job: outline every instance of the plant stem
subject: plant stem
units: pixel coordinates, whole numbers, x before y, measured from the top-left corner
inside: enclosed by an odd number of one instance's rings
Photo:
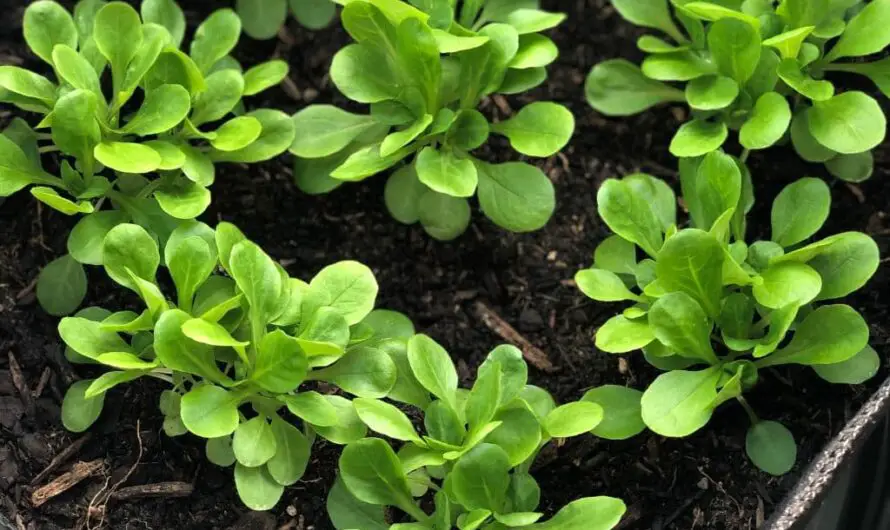
[[[743,396],[737,396],[737,399],[742,406],[745,410],[752,424],[755,425],[760,421],[758,417],[752,408],[748,403]]]
[[[60,151],[59,147],[55,145],[47,145],[49,146],[38,147],[38,152],[42,154],[47,153],[57,152]]]
[[[740,157],[741,162],[744,163],[746,162],[750,154],[750,149],[744,149]]]

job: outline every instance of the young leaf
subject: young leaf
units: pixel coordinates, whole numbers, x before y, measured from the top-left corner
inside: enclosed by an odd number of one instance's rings
[[[592,69],[585,82],[585,93],[588,103],[598,111],[608,116],[625,116],[639,113],[661,103],[685,101],[685,97],[683,91],[644,75],[637,65],[623,59],[612,59],[598,64]]]
[[[414,442],[420,445],[424,444],[408,417],[397,408],[387,403],[374,399],[358,398],[353,401],[357,413],[363,422],[372,430],[390,438],[398,440]]]
[[[612,0],[612,5],[623,18],[636,25],[661,30],[678,42],[686,42],[685,38],[672,19],[669,7],[669,2],[665,0]]]
[[[126,3],[118,1],[107,4],[98,11],[94,24],[93,37],[100,52],[110,62],[116,83],[121,83],[127,66],[136,54],[143,42],[143,35],[142,22],[137,12]]]
[[[42,308],[52,316],[63,316],[73,313],[81,304],[86,295],[87,287],[87,278],[83,266],[70,255],[66,254],[50,263],[42,269],[38,277],[36,288],[36,296]]]
[[[290,412],[302,419],[315,426],[329,427],[336,425],[338,419],[337,410],[323,395],[313,391],[284,396],[283,398]]]
[[[713,365],[717,364],[718,360],[710,342],[712,323],[697,301],[684,292],[672,292],[658,299],[651,307],[648,316],[649,325],[652,329],[656,338],[663,344],[679,355],[685,357],[698,359]]]
[[[258,246],[250,241],[244,240],[234,245],[228,258],[229,264],[228,269],[249,302],[254,325],[263,325],[274,319],[279,309],[279,301],[283,286],[282,277],[274,261]]]
[[[867,151],[877,146],[884,140],[886,133],[886,119],[879,105],[873,98],[862,92],[851,91],[843,93],[825,101],[814,102],[814,106],[808,113],[809,129],[815,139],[824,146],[840,153],[851,154]]]
[[[512,147],[521,153],[531,156],[546,157],[553,155],[563,148],[569,141],[574,130],[575,122],[574,117],[569,110],[559,104],[547,102],[536,102],[522,108],[515,116],[505,121],[492,125],[492,131],[508,137]]]
[[[349,445],[344,449],[339,461],[340,476],[350,493],[363,502],[375,504],[396,506],[410,514],[414,515],[422,512],[414,503],[405,474],[398,458],[389,445],[381,439],[368,438]],[[426,519],[425,515],[419,519]]]
[[[717,396],[717,387],[722,371],[721,366],[714,366],[705,370],[695,371],[676,370],[662,374],[646,389],[641,400],[642,419],[650,429],[663,436],[672,437],[686,437],[707,424],[713,413]]]
[[[105,394],[103,393],[91,398],[86,397],[85,393],[94,380],[81,380],[71,385],[64,396],[61,414],[62,422],[66,429],[73,432],[82,432],[86,430],[98,419],[104,405]]]
[[[239,425],[238,405],[241,399],[241,395],[213,385],[202,385],[191,390],[182,397],[181,406],[181,419],[190,432],[205,438],[216,438],[226,436],[235,432]]]
[[[416,175],[415,166],[411,164],[402,167],[392,173],[385,186],[384,197],[387,209],[394,219],[403,224],[413,224],[419,221],[419,203],[421,196],[429,189],[420,182]]]
[[[654,332],[645,320],[631,320],[622,315],[618,315],[613,317],[597,330],[595,338],[595,344],[598,349],[610,353],[625,353],[640,349],[655,340]]]
[[[343,445],[355,442],[365,437],[367,433],[367,429],[358,416],[352,404],[348,399],[338,396],[327,396],[323,396],[335,409],[337,416],[337,420],[332,426],[326,427],[318,425],[314,425],[316,432],[321,436],[334,443]]]
[[[630,291],[618,275],[612,272],[600,269],[592,268],[579,271],[575,276],[575,281],[581,291],[590,298],[598,301],[607,302],[612,302],[628,300],[636,301],[640,299],[639,296]]]
[[[269,461],[275,454],[277,450],[276,438],[269,422],[262,416],[257,416],[240,424],[234,433],[232,441],[232,448],[238,462],[245,467],[258,467]]]
[[[184,14],[182,10],[174,0],[143,0],[141,7],[141,12],[142,18],[145,23],[154,23],[162,26],[168,31],[172,38],[172,46],[179,48],[184,37],[186,26],[186,22]]]
[[[778,309],[787,305],[792,304],[803,306],[815,299],[819,294],[822,287],[822,281],[817,271],[805,264],[796,262],[781,262],[767,268],[761,275],[762,283],[755,284],[752,290],[754,296],[759,304],[772,309]]]
[[[385,506],[367,503],[357,499],[352,495],[344,484],[342,478],[338,477],[327,496],[326,506],[328,514],[335,528],[340,529],[346,529],[359,528],[367,530],[390,530],[390,524],[386,522],[386,518],[384,514]]]
[[[728,129],[725,123],[721,121],[708,121],[696,118],[682,125],[673,138],[670,145],[670,153],[677,157],[698,157],[716,150],[721,147],[728,137]]]
[[[476,189],[478,181],[478,174],[476,168],[471,159],[458,157],[452,150],[442,150],[429,146],[423,149],[417,157],[415,167],[417,175],[420,181],[435,191],[455,197],[469,197],[473,195]]]
[[[694,79],[687,84],[685,95],[687,101],[692,108],[700,110],[718,110],[730,106],[739,95],[739,86],[732,78],[716,75],[711,75]]]
[[[296,135],[292,144],[289,148],[290,152],[300,157],[311,158],[318,158],[334,154],[344,149],[360,135],[374,126],[375,122],[371,116],[363,116],[350,113],[329,105],[311,105],[295,114],[293,118],[296,129],[301,132]]]
[[[190,54],[201,71],[205,74],[218,61],[229,54],[238,41],[242,26],[240,18],[232,9],[218,9],[212,14],[200,25],[196,31],[190,47]]]
[[[556,438],[566,438],[580,435],[593,430],[601,423],[604,417],[604,408],[598,404],[590,401],[580,401],[560,406],[553,410],[544,418],[543,425],[549,435]]]
[[[830,189],[821,179],[811,178],[802,178],[785,187],[775,199],[771,212],[772,240],[784,247],[789,247],[803,241],[814,234],[822,227],[828,216],[831,202]]]
[[[357,324],[369,314],[374,306],[378,290],[378,286],[372,271],[366,265],[353,261],[342,261],[324,268],[310,281],[310,287],[305,299],[303,308],[304,318],[313,314],[322,307],[331,307],[344,317],[349,325]]]
[[[515,55],[510,62],[508,66],[512,69],[524,69],[544,67],[555,61],[558,56],[558,49],[553,41],[545,36],[533,33],[519,36],[519,47]]]
[[[178,309],[173,309],[163,312],[155,325],[154,334],[155,338],[154,349],[157,357],[165,367],[174,370],[196,375],[214,380],[222,379],[222,375],[216,366],[212,348],[188,338],[182,330],[182,326],[193,318],[190,315]]]
[[[720,301],[722,294],[722,271],[725,254],[718,241],[709,233],[695,229],[688,229],[680,232],[668,240],[659,254],[656,265],[658,280],[666,290],[684,292],[696,300],[711,318],[715,318],[719,315]]]
[[[767,92],[759,97],[749,118],[742,126],[739,132],[739,142],[746,148],[751,150],[768,148],[776,143],[783,137],[791,122],[791,111],[788,102],[784,96],[775,92]]]
[[[849,232],[833,236],[822,241],[831,243],[821,249],[813,259],[808,260],[807,264],[815,269],[822,278],[822,287],[817,300],[827,300],[841,298],[856,291],[866,284],[876,271],[880,261],[879,250],[875,241],[868,235],[857,232]]]
[[[797,456],[797,446],[793,437],[789,430],[781,424],[773,421],[760,421],[749,428],[746,438],[746,452],[756,466],[762,470],[772,475],[779,476],[789,472],[793,467]]]
[[[634,389],[615,385],[605,385],[590,390],[585,393],[581,400],[598,404],[602,407],[604,414],[601,422],[595,426],[591,432],[598,437],[613,440],[622,440],[630,438],[642,432],[645,428],[641,415],[641,402],[642,392]]]
[[[243,148],[233,151],[213,151],[211,154],[214,161],[249,163],[254,163],[268,160],[286,151],[293,141],[296,133],[293,121],[290,116],[280,111],[272,109],[259,109],[248,113],[244,116],[257,119],[262,127],[262,131],[259,137],[255,141]]]
[[[759,62],[761,51],[761,41],[757,29],[745,22],[729,18],[725,18],[716,21],[710,27],[708,34],[708,48],[717,67],[721,74],[732,78],[741,84],[747,82],[753,75]]]
[[[148,146],[136,143],[120,142],[102,142],[95,146],[93,153],[96,159],[104,165],[114,170],[126,173],[142,174],[156,171],[162,163],[162,157],[158,152]]]
[[[243,23],[243,31],[252,38],[260,40],[270,39],[274,37],[285,22],[288,10],[287,0],[237,0],[235,9]]]
[[[108,232],[116,226],[125,222],[127,218],[123,212],[111,210],[105,210],[92,213],[83,217],[74,227],[69,235],[67,242],[67,249],[71,256],[80,263],[91,265],[102,265],[102,252],[103,242]]]
[[[16,66],[5,66],[0,66],[0,87],[12,93],[37,100],[49,107],[53,107],[56,97],[56,87],[47,79],[40,75]],[[60,49],[71,49],[60,45]],[[60,72],[63,78],[65,73]]]
[[[804,71],[804,67],[797,59],[786,59],[782,61],[777,69],[777,73],[784,82],[800,94],[815,102],[828,100],[833,97],[835,92],[834,87],[829,81],[821,80],[816,80]]]
[[[297,341],[279,329],[265,335],[259,344],[255,367],[250,379],[268,392],[281,393],[290,392],[298,387],[306,377],[308,362],[305,353],[301,350]]]
[[[834,176],[844,181],[856,183],[865,181],[872,176],[874,169],[874,157],[871,151],[867,151],[862,153],[839,155],[825,163],[826,169]]]
[[[210,462],[221,467],[227,467],[232,466],[235,462],[235,456],[232,447],[232,440],[231,436],[225,436],[223,437],[207,439],[205,446],[205,455]],[[178,408],[175,416],[178,420],[179,415]]]
[[[800,157],[809,162],[825,162],[837,156],[837,152],[821,144],[812,134],[810,130],[809,117],[811,109],[807,109],[798,113],[793,117],[790,130],[793,147]]]
[[[55,46],[61,44],[76,49],[78,42],[78,32],[73,19],[66,9],[56,2],[51,0],[39,0],[29,4],[24,14],[23,23],[23,31],[24,39],[28,46],[36,55],[49,64],[53,64],[52,52]]]
[[[122,133],[143,136],[154,135],[167,132],[181,123],[189,113],[191,106],[191,97],[188,91],[183,86],[167,84],[156,88],[148,92],[144,101],[138,112],[122,129]]]
[[[59,99],[53,111],[52,139],[61,151],[83,161],[88,167],[93,165],[92,159],[94,148],[97,148],[102,137],[99,125],[95,118],[98,107],[98,101],[92,93],[82,90],[73,90]]]
[[[584,498],[574,501],[565,506],[552,518],[546,522],[534,524],[529,527],[534,530],[610,530],[616,527],[624,515],[626,508],[624,502],[616,498],[600,496]]]
[[[116,282],[133,290],[138,290],[129,273],[148,281],[154,281],[160,258],[159,251],[156,243],[144,228],[133,224],[121,224],[110,230],[103,241],[103,264],[108,275]]]
[[[864,7],[853,19],[849,21],[840,39],[826,56],[826,60],[831,62],[844,57],[857,57],[879,52],[890,45],[890,32],[886,24],[881,23],[890,17],[890,3],[886,0],[876,0],[864,6]]]
[[[244,87],[243,96],[249,96],[255,95],[281,83],[287,76],[289,68],[287,62],[280,60],[271,60],[257,65],[247,70],[244,74]]]
[[[314,371],[310,374],[313,379],[329,381],[346,391],[360,397],[378,399],[385,397],[394,386],[396,379],[396,367],[388,355],[377,347],[359,346],[349,349],[347,353],[334,364],[321,370]]]
[[[231,119],[214,132],[214,137],[210,142],[213,147],[220,151],[235,151],[246,147],[258,139],[262,132],[262,124],[255,118],[248,116],[242,116]]]
[[[512,467],[504,450],[495,445],[484,443],[475,447],[457,461],[448,478],[450,489],[459,503],[468,510],[485,509],[492,511],[499,510],[505,500],[510,478],[509,473]]]
[[[432,237],[441,241],[450,241],[463,234],[469,225],[471,213],[469,204],[466,199],[451,196],[428,189],[421,198],[419,204],[419,219],[425,231]]]
[[[499,226],[514,232],[528,232],[540,229],[550,220],[555,209],[555,192],[553,184],[541,170],[529,164],[518,162],[499,164],[488,164],[477,161],[475,165],[478,172],[478,199],[483,213]]]
[[[266,467],[247,467],[240,464],[235,465],[234,475],[236,488],[240,499],[247,507],[253,510],[269,510],[277,504],[283,493],[284,487],[273,479]]]
[[[876,350],[870,346],[866,346],[859,353],[847,360],[840,363],[812,366],[820,378],[835,384],[861,384],[875,376],[882,362]]]
[[[430,393],[446,402],[454,409],[456,404],[456,394],[458,380],[456,370],[447,352],[441,346],[428,336],[419,334],[411,338],[408,343],[408,357],[411,369],[417,379]]]
[[[276,417],[272,421],[272,430],[275,436],[277,450],[275,454],[267,463],[267,471],[274,480],[283,486],[288,486],[296,483],[304,474],[310,458],[311,444],[304,434],[296,427]]]
[[[597,202],[599,209],[599,214],[612,231],[623,238],[640,246],[645,252],[651,256],[657,255],[663,244],[663,235],[660,223],[650,205],[635,193],[629,184],[617,179],[608,179],[601,186],[597,194]]]
[[[786,364],[821,365],[841,363],[857,355],[868,343],[869,329],[862,316],[849,306],[837,304],[821,306],[808,315],[799,325],[790,343],[767,357],[758,361],[758,367]]]
[[[241,100],[245,87],[245,81],[241,74],[234,70],[221,70],[208,75],[206,79],[206,90],[198,94],[194,99],[192,110],[189,120],[191,124],[197,127],[205,123],[220,120],[233,111]]]

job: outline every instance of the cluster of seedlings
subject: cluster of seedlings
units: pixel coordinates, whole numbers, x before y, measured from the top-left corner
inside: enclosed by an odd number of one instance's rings
[[[230,55],[243,32],[259,40],[276,36],[290,11],[308,28],[325,27],[339,10],[330,0],[241,0],[208,16],[185,46],[186,18],[174,0],[144,0],[138,10],[120,1],[80,0],[72,14],[53,0],[37,0],[24,11],[24,37],[47,76],[16,66],[0,66],[0,102],[18,107],[35,120],[14,119],[0,136],[0,197],[26,189],[40,202],[78,220],[68,239],[68,251],[40,273],[36,294],[46,312],[63,317],[58,328],[70,362],[92,365],[98,376],[71,385],[61,408],[65,428],[84,432],[99,418],[109,389],[145,376],[170,385],[158,398],[166,435],[204,437],[208,461],[232,469],[239,497],[252,510],[269,510],[304,473],[317,437],[343,446],[338,478],[326,499],[336,529],[391,530],[608,530],[620,523],[626,505],[614,497],[579,498],[547,518],[538,509],[542,492],[529,470],[546,445],[577,435],[622,441],[648,429],[665,437],[685,437],[704,427],[721,404],[736,401],[752,420],[745,446],[752,463],[769,474],[784,475],[796,462],[795,438],[784,425],[758,416],[743,396],[755,390],[761,371],[777,365],[801,364],[831,383],[858,384],[874,376],[880,363],[862,316],[840,300],[864,286],[880,265],[877,245],[867,234],[849,232],[812,240],[828,218],[832,196],[823,180],[805,177],[787,186],[772,203],[770,240],[752,241],[745,236],[756,187],[746,163],[750,151],[788,143],[806,161],[824,163],[831,174],[847,181],[865,180],[873,171],[872,149],[884,140],[886,122],[877,101],[861,91],[839,91],[824,75],[846,71],[870,77],[885,95],[890,89],[889,60],[858,61],[890,46],[890,0],[714,0],[611,0],[625,19],[665,34],[639,38],[639,48],[648,54],[640,67],[622,59],[600,63],[589,74],[585,90],[591,106],[610,117],[638,113],[660,103],[688,104],[690,117],[671,141],[687,215],[678,216],[678,199],[668,182],[640,173],[604,182],[597,195],[598,213],[613,233],[596,248],[593,266],[574,276],[580,290],[595,301],[629,305],[596,331],[596,348],[616,355],[639,351],[662,372],[644,391],[611,385],[591,389],[577,401],[559,406],[546,390],[530,384],[522,352],[509,344],[492,349],[469,388],[461,388],[449,353],[399,313],[375,308],[378,286],[371,269],[354,261],[335,262],[307,282],[294,277],[231,223],[209,226],[197,220],[209,207],[216,163],[257,163],[291,152],[297,187],[317,195],[388,171],[384,202],[397,222],[420,225],[433,239],[452,240],[468,229],[473,196],[485,217],[512,233],[544,227],[555,209],[554,184],[528,161],[486,161],[483,147],[494,132],[524,156],[548,158],[567,146],[576,125],[570,110],[554,102],[532,102],[507,119],[493,121],[478,109],[493,95],[522,93],[544,83],[558,48],[545,34],[566,17],[540,9],[538,0],[339,0],[341,22],[353,41],[334,56],[329,75],[340,93],[368,110],[361,115],[329,105],[311,105],[294,114],[252,107],[251,98],[287,78],[288,64],[278,59],[244,68]],[[87,289],[84,265],[102,267],[110,279],[139,296],[141,309],[81,308]],[[723,150],[732,130],[743,150],[735,156]]]

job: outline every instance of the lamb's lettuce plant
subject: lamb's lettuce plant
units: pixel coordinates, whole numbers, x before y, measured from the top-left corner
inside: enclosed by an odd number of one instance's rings
[[[60,322],[59,331],[71,360],[113,369],[96,378],[79,381],[68,389],[62,405],[62,421],[70,431],[82,432],[99,418],[107,392],[118,385],[143,377],[160,379],[171,385],[159,398],[166,433],[172,437],[189,432],[206,439],[206,457],[217,466],[234,466],[235,483],[241,500],[251,509],[269,509],[277,503],[285,487],[296,482],[304,473],[314,439],[319,436],[339,445],[363,439],[367,431],[347,398],[302,388],[305,382],[324,381],[365,399],[379,399],[399,390],[396,368],[415,329],[405,316],[389,311],[373,310],[378,289],[373,273],[361,263],[344,261],[325,268],[308,283],[289,277],[285,270],[231,224],[221,223],[216,230],[193,220],[174,230],[162,252],[146,229],[126,222],[111,229],[103,240],[104,268],[114,281],[138,294],[147,307],[141,312],[89,308]],[[157,272],[163,262],[175,288],[175,296],[165,297]]]
[[[521,93],[546,81],[546,68],[559,54],[553,42],[539,33],[559,25],[565,15],[541,11],[536,0],[493,0],[464,2],[458,7],[450,1],[414,1],[415,7],[399,0],[347,1],[341,16],[343,25],[356,42],[337,52],[331,67],[331,80],[344,95],[356,102],[370,105],[370,114],[354,114],[330,105],[311,105],[293,117],[301,133],[289,150],[298,157],[294,175],[300,188],[309,193],[326,193],[346,182],[360,181],[398,165],[386,184],[385,202],[394,219],[407,224],[421,223],[430,236],[443,240],[453,239],[465,231],[471,218],[468,198],[477,195],[483,213],[501,227],[517,232],[537,230],[549,220],[555,207],[553,185],[542,171],[526,162],[489,163],[472,155],[494,133],[505,136],[516,151],[534,157],[551,157],[568,143],[574,128],[574,117],[565,107],[551,102],[536,102],[523,107],[511,118],[492,124],[477,108],[488,95]]]
[[[284,61],[271,61],[242,72],[240,65],[229,55],[240,37],[241,22],[231,9],[216,10],[198,29],[187,53],[179,49],[185,32],[185,16],[173,0],[144,0],[140,13],[126,3],[80,0],[72,14],[52,0],[39,0],[28,5],[23,22],[25,42],[53,73],[55,80],[17,66],[0,65],[0,101],[41,116],[33,128],[17,119],[0,137],[0,196],[8,196],[29,186],[32,195],[48,206],[67,215],[84,215],[68,242],[69,255],[56,260],[39,279],[38,292],[42,305],[55,315],[70,314],[82,301],[83,289],[68,289],[68,285],[85,285],[82,264],[101,265],[101,238],[115,225],[126,222],[140,224],[164,242],[180,220],[195,218],[209,206],[216,162],[252,163],[269,159],[287,150],[295,135],[292,119],[282,112],[265,108],[246,112],[242,97],[255,95],[280,82],[289,69]],[[57,163],[43,165],[40,154],[57,152]]]
[[[236,0],[235,9],[243,24],[243,32],[255,39],[264,40],[274,38],[286,21],[288,14],[292,14],[300,24],[309,29],[317,30],[328,26],[336,16],[336,7],[332,0]]]
[[[585,498],[572,502],[546,522],[538,522],[544,514],[537,512],[541,491],[529,470],[540,449],[555,439],[582,435],[602,424],[611,412],[611,422],[623,422],[621,412],[604,410],[599,404],[587,400],[558,406],[546,390],[527,384],[527,367],[518,348],[506,345],[495,348],[481,365],[472,389],[458,389],[458,374],[447,352],[431,338],[418,334],[410,339],[399,377],[403,378],[404,392],[400,398],[422,412],[426,436],[416,430],[410,418],[398,408],[381,400],[360,398],[353,401],[358,417],[371,430],[403,444],[397,452],[381,438],[368,438],[346,445],[339,462],[340,477],[329,495],[327,506],[334,526],[339,529],[383,530],[388,529],[413,530],[490,529],[514,527],[539,530],[608,530],[618,524],[626,509],[622,500],[608,497]],[[407,515],[407,521],[389,526],[384,516],[384,507],[393,507]],[[421,502],[429,495],[433,502]]]
[[[779,423],[759,419],[742,395],[756,385],[761,369],[790,364],[809,366],[822,378],[832,383],[857,384],[874,376],[880,359],[869,343],[869,326],[853,307],[835,302],[864,286],[879,266],[879,250],[873,239],[860,232],[846,232],[811,241],[828,216],[831,193],[821,179],[803,178],[785,187],[772,204],[770,241],[744,242],[744,217],[733,212],[748,210],[753,199],[745,187],[744,165],[718,150],[699,160],[687,159],[680,165],[683,196],[690,215],[689,228],[677,227],[675,195],[666,183],[643,173],[606,181],[597,194],[600,216],[615,234],[596,247],[593,267],[577,273],[575,280],[585,295],[602,302],[630,301],[634,304],[602,325],[596,333],[596,346],[603,351],[620,354],[642,349],[647,362],[664,371],[645,391],[641,401],[642,419],[651,430],[668,437],[685,437],[705,426],[718,406],[734,399],[747,411],[752,423],[747,439],[747,453],[757,466],[773,475],[788,472],[796,460],[796,447],[792,434]]]
[[[840,92],[824,75],[832,71],[853,72],[870,78],[885,95],[890,95],[890,59],[859,63],[857,58],[879,54],[890,44],[890,0],[835,0],[725,1],[716,2],[673,0],[673,16],[667,0],[611,0],[618,12],[632,23],[663,32],[671,41],[648,35],[639,38],[638,47],[648,54],[640,67],[622,59],[606,61],[594,67],[587,80],[586,91],[590,104],[605,115],[616,116],[635,114],[661,103],[684,102],[691,108],[692,119],[681,126],[670,145],[671,153],[679,157],[697,157],[722,147],[732,129],[745,150],[743,160],[750,150],[764,149],[789,139],[797,153],[806,161],[823,163],[835,177],[854,182],[870,178],[874,167],[871,150],[885,139],[887,121],[877,101],[861,91]]]

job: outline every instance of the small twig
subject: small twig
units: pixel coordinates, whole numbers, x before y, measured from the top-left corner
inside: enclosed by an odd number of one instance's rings
[[[524,337],[498,315],[494,311],[481,301],[477,301],[474,306],[477,315],[488,328],[505,340],[518,347],[523,353],[524,358],[534,366],[540,370],[550,373],[557,371],[557,369],[552,363],[548,355]]]
[[[9,368],[11,375],[13,384],[19,393],[23,404],[28,414],[33,416],[35,410],[30,388],[25,380],[18,362],[12,351],[8,351],[9,364]]]
[[[110,495],[110,498],[117,501],[125,501],[140,498],[173,498],[186,497],[192,494],[194,490],[194,485],[186,482],[164,482],[152,484],[140,485],[121,488]]]
[[[136,431],[138,446],[138,453],[137,458],[127,472],[122,478],[109,488],[107,489],[108,481],[103,487],[91,500],[87,508],[86,521],[86,526],[88,530],[91,528],[90,521],[92,514],[98,512],[100,516],[99,522],[96,528],[100,528],[104,522],[108,500],[131,476],[141,461],[143,456],[144,448],[141,433],[141,420],[137,420],[136,427]]]
[[[31,480],[30,485],[34,485],[43,481],[47,476],[81,449],[92,437],[92,433],[86,433],[73,443],[67,446],[58,454],[54,457],[47,467]]]
[[[16,300],[20,301],[26,297],[33,292],[37,284],[39,276],[35,276],[33,280],[16,294]]]
[[[31,496],[31,502],[37,508],[52,498],[63,493],[76,485],[85,479],[99,472],[104,466],[104,462],[101,458],[88,462],[78,462],[73,465],[71,470],[61,475],[46,485],[34,491]]]
[[[44,369],[38,382],[37,386],[32,393],[32,398],[39,399],[42,395],[50,379],[51,375],[51,370],[47,365]]]

